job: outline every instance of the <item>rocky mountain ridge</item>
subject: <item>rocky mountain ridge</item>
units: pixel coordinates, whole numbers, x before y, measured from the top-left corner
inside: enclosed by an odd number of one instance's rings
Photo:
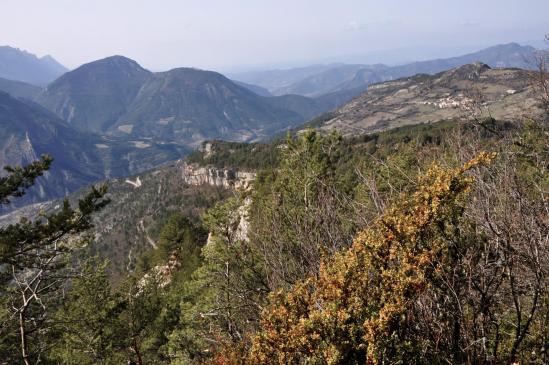
[[[69,70],[54,59],[54,58],[48,55],[40,58],[33,54],[26,51],[8,46],[0,46],[0,78],[23,82],[39,86],[44,86],[63,74]]]
[[[326,118],[312,125],[322,130],[336,130],[345,135],[354,135],[385,130],[405,125],[428,123],[465,117],[476,118],[491,117],[501,120],[514,120],[528,117],[526,110],[531,114],[542,111],[536,108],[537,100],[530,84],[532,73],[526,70],[507,68],[492,68],[482,63],[473,63],[433,75],[421,74],[411,77],[371,85],[363,94],[333,112]]]
[[[536,49],[530,46],[526,46],[515,43],[510,43],[491,47],[475,52],[456,57],[408,63],[402,65],[390,66],[382,64],[369,65],[365,64],[338,64],[283,70],[252,72],[231,76],[235,79],[246,82],[256,84],[269,90],[273,95],[292,94],[298,94],[322,100],[331,95],[330,99],[339,100],[345,102],[362,93],[369,85],[411,76],[418,74],[434,74],[475,62],[481,62],[493,67],[508,68],[512,67],[528,69],[535,67],[535,62]]]

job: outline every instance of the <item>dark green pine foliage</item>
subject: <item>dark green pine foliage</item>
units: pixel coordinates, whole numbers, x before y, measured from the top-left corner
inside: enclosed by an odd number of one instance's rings
[[[17,167],[6,166],[4,169],[9,175],[0,178],[0,204],[8,204],[11,198],[24,196],[25,190],[33,185],[36,179],[49,169],[53,160],[51,156],[43,155],[40,160],[34,162],[24,167],[15,166]]]
[[[162,227],[158,236],[157,244],[157,248],[147,252],[140,257],[137,272],[146,273],[157,265],[162,265],[173,259],[178,260],[177,280],[177,282],[189,280],[192,272],[200,265],[201,261],[200,255],[202,247],[207,238],[207,231],[202,227],[192,222],[185,216],[181,213],[177,212],[170,215]]]
[[[19,223],[0,228],[0,319],[0,357],[8,363],[20,363],[29,364],[41,361],[46,357],[45,353],[56,336],[55,322],[51,315],[63,299],[62,292],[69,279],[78,275],[78,270],[69,264],[72,252],[87,241],[85,231],[92,227],[91,218],[92,214],[104,207],[110,201],[105,198],[106,187],[92,187],[90,193],[78,202],[78,208],[73,208],[67,200],[62,204],[61,208],[51,214],[43,212],[31,219],[23,218]],[[0,204],[6,205],[14,198],[23,196],[28,188],[32,186],[36,179],[49,169],[53,158],[44,155],[40,160],[23,167],[6,167],[7,175],[0,180]]]
[[[61,334],[51,352],[53,361],[65,364],[118,364],[126,358],[125,350],[128,346],[127,328],[120,318],[121,313],[126,309],[126,305],[121,296],[113,291],[105,271],[106,262],[99,262],[94,259],[90,259],[84,265],[82,276],[73,280],[70,290],[67,294],[65,303],[55,315],[57,330]]]

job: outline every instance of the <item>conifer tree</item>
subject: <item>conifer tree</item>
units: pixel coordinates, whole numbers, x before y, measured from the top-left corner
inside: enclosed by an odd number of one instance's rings
[[[94,258],[85,263],[80,277],[76,278],[72,281],[70,290],[66,293],[66,300],[55,315],[56,325],[60,335],[51,352],[53,360],[66,364],[114,364],[122,362],[125,357],[124,354],[128,346],[127,328],[119,317],[125,308],[125,304],[120,296],[112,290],[106,274],[106,262],[100,262]]]
[[[24,218],[18,223],[0,228],[0,264],[1,270],[0,293],[1,308],[0,315],[0,356],[14,363],[21,362],[27,365],[40,360],[48,348],[54,329],[52,314],[62,298],[61,292],[69,279],[78,275],[76,270],[69,265],[71,252],[87,240],[83,233],[92,226],[91,215],[105,206],[109,201],[105,198],[106,186],[98,188],[92,187],[90,193],[78,202],[78,208],[74,209],[67,200],[63,201],[61,208],[51,213],[42,212],[37,217]],[[14,198],[23,196],[28,188],[32,186],[36,179],[49,169],[53,158],[44,155],[40,160],[23,167],[5,167],[8,175],[0,179],[0,204],[7,204]]]
[[[280,158],[280,167],[268,175],[261,175],[254,187],[253,202],[250,215],[252,221],[250,239],[261,255],[267,270],[267,279],[271,290],[289,286],[303,277],[317,272],[323,251],[332,253],[351,244],[354,228],[352,216],[352,207],[349,201],[352,197],[352,191],[342,182],[336,171],[342,155],[342,137],[335,133],[325,136],[313,130],[309,130],[296,137],[288,136]]]

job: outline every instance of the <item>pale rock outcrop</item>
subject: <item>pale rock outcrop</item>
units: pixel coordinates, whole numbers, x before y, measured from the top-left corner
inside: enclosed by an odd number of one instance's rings
[[[251,172],[237,171],[229,169],[219,169],[212,167],[204,167],[193,164],[182,163],[182,179],[186,184],[198,186],[199,185],[208,185],[239,190],[248,190],[250,187],[252,182],[255,178],[256,174]]]
[[[135,188],[138,188],[142,186],[142,183],[139,176],[138,176],[136,180],[137,181],[133,181],[129,179],[127,179],[126,178],[125,183],[127,183],[131,185]]]
[[[155,280],[161,289],[170,284],[174,273],[178,271],[181,267],[181,263],[176,253],[175,252],[171,254],[169,259],[167,263],[163,265],[158,265],[153,268],[146,274],[142,277],[138,283],[139,293],[146,285],[150,283],[150,280]]]
[[[236,230],[236,236],[235,234],[237,240],[245,241],[249,241],[249,230],[250,226],[249,215],[249,209],[252,203],[252,200],[250,196],[247,196],[244,200],[242,205],[238,208],[237,213],[239,217],[239,223]]]
[[[221,169],[213,167],[206,167],[195,164],[190,164],[183,162],[181,167],[182,175],[182,180],[187,184],[196,186],[201,185],[208,185],[243,191],[247,191],[251,189],[252,183],[256,176],[256,174],[252,172],[237,171],[225,168]],[[235,236],[237,240],[248,241],[249,228],[250,224],[248,216],[249,208],[252,202],[251,197],[247,196],[243,201],[242,205],[234,212],[235,216],[234,219],[238,221],[238,225],[236,229]],[[210,231],[206,245],[212,244],[214,237]]]

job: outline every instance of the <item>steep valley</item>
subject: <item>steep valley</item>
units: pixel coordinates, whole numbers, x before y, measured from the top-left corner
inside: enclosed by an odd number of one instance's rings
[[[17,99],[5,93],[0,92],[0,165],[23,165],[33,161],[43,154],[50,154],[55,161],[51,169],[25,197],[14,202],[15,205],[1,207],[4,212],[18,206],[63,196],[82,187],[103,179],[128,175],[147,170],[171,160],[177,159],[189,150],[173,144],[158,143],[148,140],[113,138],[76,130],[42,107],[31,102]]]

